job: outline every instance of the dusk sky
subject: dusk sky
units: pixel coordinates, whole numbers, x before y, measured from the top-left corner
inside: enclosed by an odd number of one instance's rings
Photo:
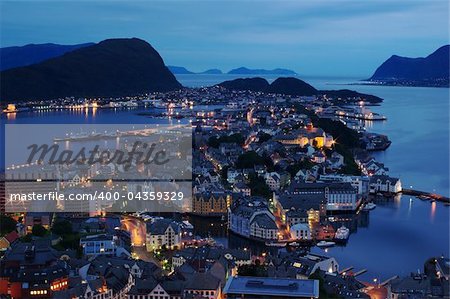
[[[1,1],[1,47],[50,42],[64,44],[73,44],[100,41],[107,38],[122,37],[136,37],[144,39],[154,46],[168,65],[184,66],[193,71],[199,71],[210,68],[219,68],[225,71],[241,66],[270,69],[279,67],[292,69],[302,75],[320,75],[367,76],[372,74],[376,67],[393,54],[413,57],[426,56],[449,41],[449,5],[447,0],[418,0],[384,1],[181,1],[142,1],[138,2],[122,1],[49,1]]]

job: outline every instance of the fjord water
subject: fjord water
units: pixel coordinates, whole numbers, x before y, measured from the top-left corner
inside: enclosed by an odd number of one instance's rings
[[[385,115],[388,121],[366,123],[367,130],[388,135],[393,144],[385,151],[372,154],[377,160],[386,164],[390,170],[390,175],[401,178],[404,187],[438,193],[449,197],[449,89],[441,88],[401,87],[358,85],[348,85],[357,82],[362,78],[303,77],[302,79],[319,89],[352,89],[363,93],[377,95],[385,100],[378,106],[369,107],[372,111]],[[409,196],[398,196],[394,199],[377,199],[377,208],[369,212],[364,212],[353,217],[352,221],[342,221],[343,224],[351,228],[351,236],[346,246],[329,248],[325,251],[316,247],[313,252],[329,255],[336,258],[342,269],[354,265],[356,271],[364,269],[369,271],[359,277],[368,281],[374,279],[383,280],[396,275],[407,275],[411,272],[423,271],[423,263],[432,256],[449,256],[449,234],[450,208],[441,203],[425,201]],[[183,85],[200,86],[210,85],[235,78],[228,75],[216,75],[208,77],[201,75],[181,75],[177,77]],[[271,82],[277,77],[265,77]]]
[[[400,177],[404,186],[425,191],[432,191],[449,196],[449,89],[433,88],[399,87],[357,85],[346,85],[352,82],[356,82],[361,78],[343,78],[301,77],[306,81],[318,89],[353,89],[364,93],[373,94],[384,99],[380,106],[369,107],[373,111],[387,116],[387,121],[366,124],[369,131],[387,134],[392,141],[392,145],[384,152],[374,153],[375,157],[389,167],[391,176]],[[355,270],[368,269],[367,273],[360,277],[369,281],[374,278],[385,279],[397,274],[406,275],[410,272],[423,269],[423,264],[427,258],[434,256],[449,255],[449,216],[450,208],[440,203],[432,203],[408,196],[402,196],[395,199],[377,201],[377,208],[367,213],[362,213],[343,223],[351,228],[350,240],[345,247],[336,247],[328,249],[326,254],[336,257],[342,268],[354,266]],[[155,119],[137,114],[143,109],[118,110],[106,109],[95,111],[58,111],[18,113],[14,116],[2,116],[2,122],[11,123],[53,123],[57,124],[72,123],[170,123],[178,120]],[[185,86],[194,87],[211,85],[239,77],[228,75],[180,75],[176,78]],[[244,242],[235,241],[229,242],[230,246],[244,248]],[[324,253],[322,249],[314,248],[313,251]],[[205,228],[209,226],[209,220],[203,222]],[[265,77],[272,82],[276,76]],[[196,229],[202,226],[200,221]],[[223,236],[225,232],[216,235]]]

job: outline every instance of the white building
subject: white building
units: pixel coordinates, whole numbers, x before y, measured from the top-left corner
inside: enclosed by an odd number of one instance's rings
[[[290,227],[290,230],[291,238],[297,240],[311,240],[311,234],[309,226],[305,223],[299,223]]]
[[[93,235],[84,237],[80,239],[80,245],[83,250],[83,254],[88,256],[105,255],[115,255],[118,248],[118,240],[116,236],[110,235],[100,234],[102,235]]]
[[[402,187],[401,182],[399,178],[394,178],[384,175],[376,175],[371,177],[370,178],[369,193],[386,192],[395,194],[402,191]]]
[[[147,251],[153,251],[164,247],[172,249],[181,245],[182,234],[180,224],[170,219],[158,219],[151,223],[147,223],[146,244]]]

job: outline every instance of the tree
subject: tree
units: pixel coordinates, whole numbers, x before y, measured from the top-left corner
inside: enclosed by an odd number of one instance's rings
[[[248,168],[252,168],[256,165],[264,165],[265,160],[254,151],[247,151],[238,157],[236,164],[236,167],[240,169]]]
[[[45,236],[48,232],[42,225],[36,224],[32,226],[32,235],[34,236],[41,237]]]
[[[55,234],[61,236],[69,234],[73,233],[72,232],[72,224],[70,221],[61,219],[56,221],[55,222],[52,226],[51,231]]]
[[[268,276],[267,272],[267,268],[265,266],[261,265],[251,264],[253,265],[243,265],[238,268],[238,275],[243,276],[266,277]]]
[[[17,223],[14,219],[8,216],[4,215],[0,215],[0,235],[4,235],[9,233],[14,230],[15,230]]]
[[[249,186],[251,190],[251,194],[255,196],[261,196],[265,198],[270,198],[272,194],[269,188],[263,179],[254,174],[250,174],[249,177]]]

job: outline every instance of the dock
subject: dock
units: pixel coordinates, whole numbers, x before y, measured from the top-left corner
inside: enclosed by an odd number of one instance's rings
[[[434,200],[446,203],[450,203],[450,198],[434,193],[427,192],[410,189],[407,189],[403,188],[402,190],[402,194],[420,197],[423,198],[430,200]]]
[[[363,269],[355,273],[354,274],[353,276],[356,277],[367,272],[367,269]]]

